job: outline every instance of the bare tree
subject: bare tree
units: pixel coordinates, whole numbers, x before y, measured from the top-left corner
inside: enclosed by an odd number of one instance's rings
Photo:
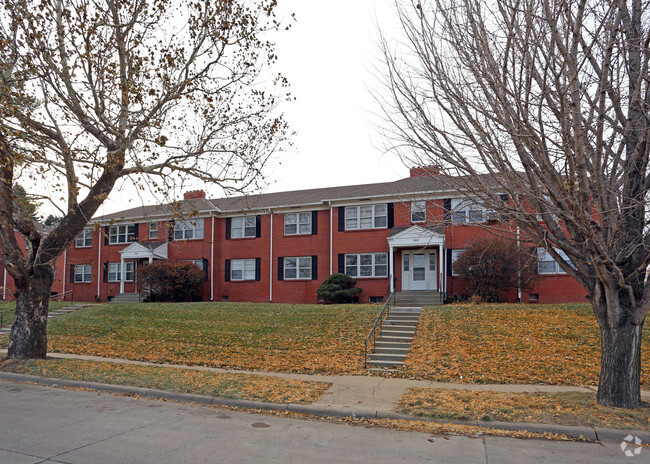
[[[597,403],[634,409],[640,405],[641,335],[650,300],[650,285],[647,281],[650,256],[648,218],[650,103],[648,64],[650,56],[648,0],[430,0],[396,1],[407,50],[397,56],[388,40],[382,40],[390,96],[382,101],[388,136],[405,161],[412,164],[438,164],[456,188],[506,215],[521,231],[523,237],[546,248],[563,269],[585,288],[601,331],[602,354]],[[495,193],[510,195],[504,204]]]
[[[274,0],[204,0],[197,2],[178,0],[47,0],[40,2],[25,0],[3,0],[0,15],[0,235],[4,250],[6,269],[15,280],[17,305],[9,346],[9,357],[45,357],[48,303],[56,258],[69,246],[110,193],[118,179],[128,177],[140,185],[156,182],[164,191],[170,182],[189,176],[228,188],[242,189],[257,181],[268,157],[286,138],[286,125],[275,107],[288,96],[285,79],[267,72],[275,57],[272,44],[264,38],[267,31],[277,28]],[[22,182],[37,186],[45,182],[62,196],[62,221],[45,237],[33,224],[23,206],[13,198],[11,188],[19,171]],[[17,244],[15,230],[27,240],[27,253]],[[266,88],[259,82],[268,75]]]

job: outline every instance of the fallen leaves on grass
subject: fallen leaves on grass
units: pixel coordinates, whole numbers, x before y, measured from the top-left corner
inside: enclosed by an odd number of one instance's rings
[[[600,337],[598,327],[590,306],[585,304],[551,305],[547,306],[501,304],[497,305],[446,305],[441,307],[427,308],[422,312],[415,339],[406,362],[405,376],[457,383],[514,383],[568,385],[594,385],[598,382],[600,367]],[[650,385],[650,357],[643,356],[641,380],[642,385]],[[645,329],[642,353],[650,353],[650,334]]]
[[[605,427],[644,430],[650,430],[650,404],[644,402],[641,408],[634,410],[599,406],[596,402],[595,394],[574,392],[552,393],[515,393],[480,391],[419,388],[409,388],[398,402],[398,410],[407,414],[437,418],[465,420],[477,420],[515,422],[534,422],[575,426]]]
[[[192,304],[161,304],[97,306],[63,320],[53,320],[48,335],[50,351],[122,358],[160,363],[168,363],[282,372],[325,373],[363,373],[362,358],[363,342],[377,311],[377,307],[368,305],[293,305],[238,303],[196,303]]]
[[[330,383],[288,379],[263,375],[229,374],[186,369],[87,361],[68,359],[49,359],[45,360],[7,360],[0,363],[0,370],[44,377],[132,386],[137,387],[158,389],[175,392],[196,394],[223,398],[282,403],[308,404],[319,399],[329,387]]]

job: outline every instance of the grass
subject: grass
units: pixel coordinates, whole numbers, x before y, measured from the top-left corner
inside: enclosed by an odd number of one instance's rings
[[[0,313],[2,316],[2,324],[0,324],[0,327],[6,327],[10,326],[12,322],[14,317],[15,309],[16,304],[15,301],[0,301]],[[71,302],[54,301],[49,302],[49,309],[52,310],[71,305]]]
[[[48,359],[46,360],[6,360],[0,363],[0,371],[11,372],[53,378],[104,383],[157,389],[182,393],[189,393],[229,399],[241,399],[277,403],[308,404],[319,399],[329,387],[330,383],[294,380],[261,375],[228,374],[194,370],[104,362],[97,362],[67,359]]]
[[[362,372],[362,348],[365,337],[379,308],[375,305],[298,305],[231,303],[180,303],[182,304],[107,305],[92,307],[65,317],[52,320],[48,333],[50,351],[124,358],[144,361],[285,372],[326,373]]]
[[[459,390],[411,388],[402,397],[398,403],[398,408],[400,412],[417,416],[445,419],[499,421],[512,422],[529,422],[577,426],[606,427],[622,429],[650,430],[650,404],[645,401],[639,409],[631,410],[609,407],[603,407],[596,404],[595,394],[570,392],[562,393],[513,393]]]
[[[449,305],[427,308],[422,313],[416,336],[407,360],[406,376],[443,382],[466,383],[509,383],[571,385],[594,385],[598,382],[600,367],[600,338],[598,326],[590,306],[585,304],[543,305],[483,304],[479,305]],[[646,326],[643,334],[641,388],[650,388],[650,334]]]

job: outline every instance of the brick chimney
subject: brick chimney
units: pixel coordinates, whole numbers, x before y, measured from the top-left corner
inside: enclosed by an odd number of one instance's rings
[[[192,190],[194,191],[189,191],[184,193],[184,198],[185,200],[194,199],[205,199],[206,195],[205,191],[201,190]]]
[[[410,168],[410,177],[421,177],[439,175],[440,173],[440,166],[420,166],[416,167]]]

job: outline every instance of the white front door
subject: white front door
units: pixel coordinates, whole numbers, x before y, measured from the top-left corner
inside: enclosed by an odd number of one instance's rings
[[[413,290],[430,291],[437,290],[437,254],[436,250],[426,250],[424,251],[410,252],[406,251],[402,253],[402,290]]]

